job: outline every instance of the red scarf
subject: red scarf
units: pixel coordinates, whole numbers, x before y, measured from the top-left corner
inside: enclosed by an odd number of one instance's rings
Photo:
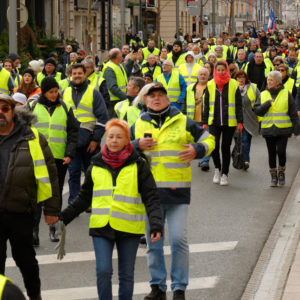
[[[219,91],[222,91],[224,86],[228,83],[231,78],[227,62],[226,62],[223,60],[226,64],[226,73],[222,75],[216,72],[216,68],[214,68],[214,72],[213,74],[214,80],[216,84]]]
[[[124,147],[121,151],[117,152],[111,152],[108,148],[106,144],[105,145],[102,149],[101,151],[102,153],[102,158],[104,161],[106,163],[112,167],[114,169],[116,169],[122,166],[131,155],[133,151],[133,147],[131,143],[130,143]]]

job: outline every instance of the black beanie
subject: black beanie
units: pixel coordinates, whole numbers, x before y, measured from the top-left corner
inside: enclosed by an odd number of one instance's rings
[[[54,59],[50,58],[46,59],[46,60],[44,64],[46,67],[46,64],[51,63],[49,64],[53,64],[56,68],[56,63]]]
[[[176,40],[173,44],[173,46],[176,45],[180,46],[182,50],[182,42],[180,40]]]
[[[10,59],[14,62],[15,60],[20,59],[22,58],[17,54],[15,53],[10,53],[8,57]]]
[[[59,86],[57,82],[54,77],[50,76],[46,77],[42,80],[41,86],[42,94],[44,94],[51,89],[57,87],[55,88],[59,88]]]
[[[34,71],[32,69],[28,68],[26,68],[23,73],[23,77],[24,75],[25,74],[27,73],[31,75],[34,80]]]

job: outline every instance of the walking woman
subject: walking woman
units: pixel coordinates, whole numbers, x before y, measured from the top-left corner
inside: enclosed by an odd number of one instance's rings
[[[244,150],[244,170],[247,170],[249,168],[250,158],[250,151],[252,136],[257,136],[259,133],[259,124],[257,116],[254,112],[253,109],[255,103],[260,96],[260,93],[256,85],[256,84],[250,82],[247,75],[243,70],[238,70],[235,74],[234,78],[239,82],[239,89],[242,97],[243,117],[243,121],[242,142]]]
[[[63,187],[68,165],[76,153],[76,148],[78,129],[77,121],[70,106],[63,102],[59,93],[59,85],[53,77],[46,77],[42,80],[41,87],[42,92],[38,99],[29,103],[31,109],[34,114],[37,115],[37,121],[34,125],[40,133],[42,133],[46,138],[54,158],[55,158],[60,191],[60,210],[62,206],[62,197]],[[39,239],[38,235],[39,229],[39,225],[41,214],[41,207],[38,208],[35,218],[35,223],[33,237],[34,246],[39,246]],[[49,226],[49,237],[52,242],[58,242],[59,240],[55,234],[55,226]]]
[[[267,83],[267,89],[261,93],[261,97],[255,102],[254,110],[257,115],[262,117],[261,128],[261,133],[266,141],[268,152],[269,165],[271,177],[271,187],[282,186],[285,184],[286,150],[288,139],[292,134],[299,135],[300,131],[299,119],[296,111],[295,102],[292,96],[287,89],[282,86],[282,74],[278,71],[272,71],[268,74]],[[279,161],[278,171],[277,169],[277,156]]]
[[[24,70],[22,79],[19,87],[17,87],[14,89],[14,93],[18,93],[17,92],[24,94],[30,102],[34,100],[38,99],[39,95],[41,92],[41,88],[37,86],[35,81],[34,78],[35,78],[34,71],[31,69],[28,68]]]
[[[223,186],[228,185],[228,178],[230,159],[231,154],[230,150],[232,139],[238,125],[238,130],[243,130],[243,125],[242,124],[243,120],[242,101],[238,83],[235,79],[231,79],[228,66],[225,60],[221,60],[216,63],[214,70],[214,78],[208,82],[206,91],[204,97],[204,109],[202,118],[203,126],[206,129],[209,125],[209,133],[215,136],[215,149],[212,153],[213,162],[215,166],[215,170],[213,179],[213,183],[219,184]],[[221,135],[222,135],[222,144],[221,148],[222,156],[222,164],[219,151]]]
[[[134,284],[134,270],[136,255],[140,238],[145,232],[146,211],[149,219],[152,242],[157,242],[161,238],[162,227],[159,195],[152,174],[147,164],[133,149],[129,135],[129,127],[125,121],[113,119],[106,124],[106,143],[101,152],[94,157],[85,177],[85,181],[78,195],[61,214],[60,218],[66,226],[69,223],[90,206],[92,207],[89,232],[93,239],[96,261],[97,285],[99,300],[112,300],[112,256],[114,245],[116,244],[118,254],[119,276],[119,300],[132,300]]]

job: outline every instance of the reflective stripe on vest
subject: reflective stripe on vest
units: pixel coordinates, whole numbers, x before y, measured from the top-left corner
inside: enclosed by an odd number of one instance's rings
[[[297,76],[296,79],[296,87],[298,88],[300,85],[300,66],[297,66],[296,71]],[[299,50],[299,54],[300,56],[300,52]]]
[[[119,88],[122,92],[126,93],[126,87],[128,83],[126,72],[124,68],[121,63],[119,66],[114,63],[110,61],[105,65],[105,66],[103,69],[103,77],[105,74],[105,72],[108,67],[112,69],[113,69],[114,72],[117,80],[117,84]],[[111,101],[116,101],[120,100],[120,98],[116,96],[109,90],[110,100]]]
[[[188,84],[190,79],[190,83],[195,83],[197,80],[198,74],[199,68],[200,70],[200,65],[196,63],[194,65],[191,73],[190,76],[189,76],[186,64],[183,64],[179,66],[179,72],[183,77],[184,78],[186,83]]]
[[[34,108],[33,113],[37,115],[39,121],[33,126],[41,133],[46,137],[50,148],[54,158],[59,159],[63,159],[65,156],[65,152],[67,140],[67,115],[62,105],[56,107],[52,115],[50,115],[45,107],[41,104],[37,103]]]
[[[89,84],[77,107],[77,109],[75,105],[72,98],[72,87],[68,87],[65,91],[63,95],[63,101],[72,107],[75,116],[78,121],[82,123],[94,121],[96,122],[96,118],[93,112],[93,96],[94,88],[90,85]]]
[[[291,78],[290,78],[284,83],[284,87],[292,94],[294,85],[295,84],[295,80]]]
[[[187,89],[186,104],[186,112],[187,116],[193,119],[194,119],[195,111],[195,94],[193,88],[194,90],[195,83],[190,85],[189,85]]]
[[[113,186],[113,181],[111,173],[106,169],[94,165],[92,169],[91,175],[93,182],[92,212],[90,219],[90,228],[101,228],[105,226],[109,223],[113,229],[134,234],[144,234],[145,230],[145,221],[146,217],[145,208],[138,190],[138,171],[137,164],[135,163],[130,165],[123,167],[119,173],[116,180],[116,186]]]
[[[40,72],[37,75],[37,82],[40,87],[41,85],[42,80],[46,77],[44,73]],[[54,76],[51,75],[51,77],[53,77],[56,81],[58,83],[62,80],[61,77],[62,77],[60,72],[56,72],[56,75]]]
[[[279,128],[287,128],[292,127],[292,123],[289,115],[288,112],[289,107],[288,106],[288,90],[284,88],[280,91],[275,100],[270,107],[265,115],[262,117],[261,128],[269,128],[273,126],[274,125]],[[266,102],[273,98],[272,97],[269,91],[267,90],[266,90],[261,93],[261,104],[262,104]]]
[[[130,105],[130,103],[128,99],[121,101],[117,103],[114,107],[114,109],[118,118],[122,120],[124,119],[126,113],[128,108]]]
[[[9,73],[6,69],[2,68],[0,72],[0,93],[9,95],[9,90],[8,83],[10,76],[10,71]]]
[[[31,129],[35,137],[35,138],[28,141],[30,153],[33,161],[34,171],[35,176],[37,185],[37,201],[38,203],[46,200],[52,197],[52,189],[50,181],[49,174],[44,155],[40,145],[39,138],[39,134],[37,129],[31,126]]]
[[[166,81],[163,73],[158,76],[157,78],[157,82],[161,82],[163,84],[167,91],[168,96],[171,102],[175,102],[179,99],[181,90],[180,88],[179,77],[179,72],[175,69],[173,69],[172,72],[171,76],[168,83],[168,85]]]
[[[236,91],[239,86],[238,82],[234,79],[230,79],[229,81],[228,94],[228,126],[232,127],[237,125],[236,113],[235,106],[235,97]],[[209,93],[209,112],[208,125],[212,125],[213,123],[214,116],[214,112],[216,93],[216,84],[214,80],[213,79],[209,81],[207,85],[207,89]]]

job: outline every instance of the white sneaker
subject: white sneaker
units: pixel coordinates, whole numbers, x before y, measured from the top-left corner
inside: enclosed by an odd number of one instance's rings
[[[214,172],[213,183],[218,184],[220,183],[220,172],[218,168],[216,168]]]
[[[227,186],[228,184],[228,176],[224,174],[222,174],[220,182],[221,187],[222,186]]]

